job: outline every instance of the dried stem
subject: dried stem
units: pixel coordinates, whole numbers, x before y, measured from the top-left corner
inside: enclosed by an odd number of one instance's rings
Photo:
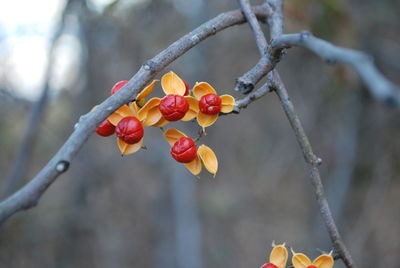
[[[327,200],[324,193],[324,190],[318,167],[322,162],[314,153],[308,138],[303,128],[300,120],[296,112],[285,87],[277,71],[274,70],[269,73],[268,78],[271,88],[275,89],[287,117],[295,134],[298,143],[302,151],[305,161],[308,165],[310,170],[310,179],[312,183],[321,214],[330,236],[333,246],[347,267],[352,268],[356,267],[351,256],[341,238],[334,220]],[[271,3],[274,8],[274,13],[279,13],[270,17],[270,24],[271,34],[274,39],[280,38],[283,29],[282,16],[282,2],[278,0],[273,1],[267,1],[267,3]],[[244,14],[252,28],[258,47],[264,46],[263,39],[259,37],[262,33],[258,21],[253,19],[254,15],[251,10],[249,4],[246,0],[239,0]],[[258,24],[258,26],[252,24]]]
[[[283,108],[295,134],[298,143],[301,148],[304,158],[309,167],[310,174],[310,178],[316,197],[320,212],[329,234],[334,248],[347,267],[351,268],[355,268],[356,266],[340,235],[333,217],[326,197],[318,168],[322,161],[314,153],[308,138],[305,133],[300,120],[288,95],[287,91],[278,74],[276,72],[273,76],[277,79],[274,82],[274,88],[281,102]]]
[[[329,63],[342,63],[350,66],[354,68],[369,91],[375,98],[388,104],[395,107],[400,108],[400,88],[395,85],[380,73],[378,69],[374,66],[372,57],[362,52],[350,49],[338,47],[328,42],[315,37],[310,32],[301,32],[303,33],[291,34],[286,34],[273,38],[271,46],[275,48],[288,48],[292,46],[300,46],[308,49]]]

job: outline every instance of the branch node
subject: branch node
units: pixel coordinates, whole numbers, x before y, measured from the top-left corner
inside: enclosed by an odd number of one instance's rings
[[[327,64],[336,64],[337,62],[337,60],[332,58],[326,58],[325,61]]]
[[[233,114],[239,114],[240,112],[240,108],[238,106],[234,106],[234,109],[232,111]],[[244,106],[242,107],[244,108],[248,107],[246,106],[248,105]]]
[[[243,94],[247,94],[251,92],[254,88],[254,84],[253,83],[245,82],[239,79],[237,79],[236,82],[236,86],[234,90]]]
[[[300,41],[302,42],[306,39],[308,39],[311,35],[311,33],[310,32],[305,30],[306,31],[302,31],[300,34]]]
[[[315,162],[313,163],[317,166],[320,166],[322,163],[322,159],[318,157],[316,157],[313,162]]]
[[[156,64],[151,60],[146,61],[143,65],[143,69],[150,72],[150,73],[154,73],[156,70]]]
[[[70,164],[69,161],[63,160],[61,160],[57,163],[56,168],[57,172],[59,173],[63,173],[67,171],[69,167]]]
[[[388,105],[389,107],[394,108],[399,107],[400,105],[400,103],[396,97],[392,95],[389,96],[388,96],[384,99],[384,103]]]
[[[194,35],[190,38],[192,40],[193,44],[197,44],[200,40],[199,36],[196,34]],[[211,28],[214,30],[215,27]]]
[[[211,34],[214,35],[217,33],[217,27],[214,25],[213,24]]]

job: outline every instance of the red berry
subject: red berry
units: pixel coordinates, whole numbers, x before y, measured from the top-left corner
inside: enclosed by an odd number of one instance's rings
[[[96,133],[101,136],[105,136],[103,137],[109,136],[113,134],[114,134],[115,130],[115,126],[110,123],[106,118],[96,129]]]
[[[259,268],[279,268],[277,266],[271,263],[266,263]]]
[[[131,117],[126,117],[124,118],[117,124],[116,129],[116,135],[125,142],[129,144],[133,144],[138,142],[143,138],[144,134],[144,130],[142,124],[136,117],[130,116]]]
[[[183,81],[185,85],[186,90],[184,96],[190,95],[189,94],[190,90],[189,86],[185,80],[183,80]]]
[[[188,163],[192,161],[196,158],[197,152],[197,148],[195,143],[192,138],[185,137],[181,138],[175,142],[170,151],[170,152],[172,156],[177,162],[184,163]]]
[[[182,96],[178,95],[169,94],[162,99],[159,106],[159,109],[162,114],[166,120],[171,121],[177,121],[183,118],[188,110],[189,110],[189,104],[187,100]]]
[[[200,110],[202,113],[212,115],[217,114],[220,112],[222,104],[221,106],[221,102],[222,103],[221,99],[218,95],[214,94],[207,94],[203,96],[202,96],[200,100],[199,105]]]
[[[312,265],[308,266],[306,267],[308,268],[318,268],[316,266]]]
[[[123,80],[118,82],[112,87],[111,91],[111,95],[115,94],[115,93],[128,83],[128,81],[127,80]]]

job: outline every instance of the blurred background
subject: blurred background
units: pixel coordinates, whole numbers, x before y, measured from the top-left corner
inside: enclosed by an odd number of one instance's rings
[[[93,134],[69,168],[46,192],[36,208],[14,215],[0,230],[0,267],[190,267],[258,267],[267,261],[272,241],[281,242],[312,257],[319,255],[318,249],[331,251],[330,241],[318,211],[305,164],[288,122],[275,95],[271,94],[248,106],[239,115],[222,116],[201,141],[214,149],[219,159],[219,171],[215,179],[205,171],[198,180],[169,156],[169,147],[158,129],[146,128],[145,141],[147,148],[134,155],[121,157],[114,136],[105,138]],[[237,1],[185,0],[5,0],[0,2],[0,193],[2,199],[24,185],[43,167],[71,133],[80,116],[108,97],[110,88],[119,80],[128,80],[144,62],[186,33],[220,13],[238,7]],[[278,67],[313,145],[316,154],[322,158],[321,174],[334,215],[344,239],[359,267],[397,267],[400,262],[400,112],[371,99],[353,70],[339,65],[328,65],[306,50],[293,47]],[[377,66],[389,78],[399,85],[400,59],[400,2],[395,0],[294,0],[285,2],[285,33],[310,30],[317,36],[339,45],[363,50],[373,55]],[[258,52],[248,24],[230,28],[208,39],[171,64],[163,73],[173,70],[192,86],[197,81],[208,81],[220,92],[242,97],[233,90],[235,80],[258,61]],[[193,123],[170,124],[195,137],[198,127]],[[153,95],[163,96],[158,85]],[[339,260],[335,267],[343,267]]]

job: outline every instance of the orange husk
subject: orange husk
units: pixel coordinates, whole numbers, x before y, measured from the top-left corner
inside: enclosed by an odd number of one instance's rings
[[[161,80],[161,85],[163,90],[166,95],[171,94],[179,95],[183,97],[186,91],[186,87],[182,79],[177,75],[174,72],[170,71],[171,72],[164,74]]]
[[[192,161],[188,163],[184,164],[187,169],[194,175],[196,176],[199,175],[202,169],[202,164],[200,159],[197,155],[196,158]]]
[[[152,93],[153,90],[155,86],[159,80],[153,80],[151,84],[146,87],[137,95],[136,100],[139,103]]]
[[[185,97],[189,104],[189,109],[186,113],[185,116],[180,120],[184,121],[188,121],[192,120],[197,117],[197,116],[199,112],[199,107],[198,100],[197,100],[193,97],[189,96],[185,96]]]
[[[123,141],[122,139],[118,138],[117,139],[117,143],[122,155],[127,155],[135,153],[141,149],[143,142],[144,139],[143,138],[138,142],[134,144],[129,144]]]
[[[169,129],[164,132],[164,136],[167,141],[168,142],[170,146],[174,146],[172,145],[179,139],[183,137],[187,137],[184,133],[174,128],[170,128],[172,129]]]
[[[218,170],[218,162],[217,158],[215,154],[211,148],[205,145],[200,145],[197,152],[199,157],[201,160],[204,166],[209,172],[215,176]]]
[[[299,253],[294,253],[292,259],[292,263],[294,267],[295,268],[306,268],[311,265],[312,265],[311,261],[305,254]]]
[[[332,268],[334,264],[334,260],[331,254],[322,254],[313,261],[313,265],[314,265],[318,268]]]
[[[275,265],[279,268],[283,268],[287,265],[286,264],[288,257],[288,252],[285,246],[285,244],[279,245],[274,245],[273,243],[273,248],[270,254],[269,260],[270,262],[271,263]]]
[[[235,100],[232,96],[228,95],[221,95],[220,97],[222,102],[221,105],[221,112],[224,113],[231,113],[234,108],[235,104]]]
[[[201,99],[201,97],[207,94],[217,94],[215,89],[209,84],[206,82],[196,82],[196,83],[192,90],[194,97],[199,100]]]
[[[197,116],[197,121],[200,126],[204,128],[203,129],[210,126],[216,122],[218,118],[219,115],[217,114],[211,115],[200,112],[199,112]]]

